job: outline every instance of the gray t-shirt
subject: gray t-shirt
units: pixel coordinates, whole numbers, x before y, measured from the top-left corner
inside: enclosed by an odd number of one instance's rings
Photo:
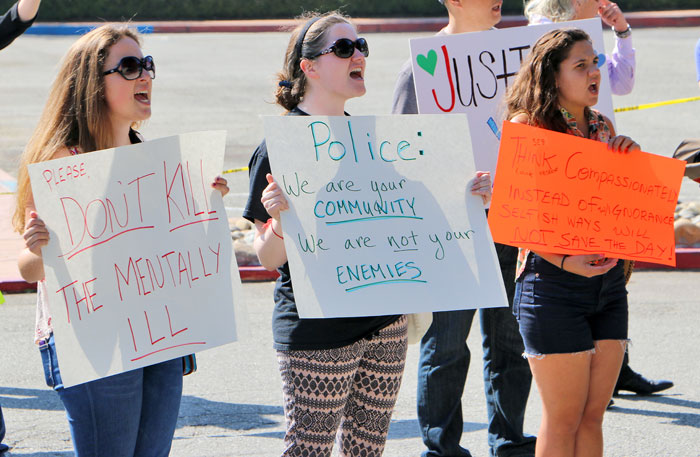
[[[392,114],[418,114],[418,110],[411,62],[410,57],[401,68],[399,72],[392,99]]]

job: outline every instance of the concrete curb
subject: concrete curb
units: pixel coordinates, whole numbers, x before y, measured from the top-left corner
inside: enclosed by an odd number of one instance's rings
[[[297,24],[292,19],[273,19],[271,20],[231,20],[209,21],[157,21],[132,23],[142,33],[244,33],[277,32],[288,30]],[[437,18],[355,18],[354,21],[358,26],[360,33],[436,32],[446,25],[446,17]],[[700,26],[700,9],[681,10],[650,12],[632,12],[624,14],[633,28],[659,27],[683,27]],[[77,35],[85,33],[102,24],[98,22],[71,23],[36,23],[25,33],[39,35]],[[525,16],[504,16],[498,27],[513,27],[527,25]]]

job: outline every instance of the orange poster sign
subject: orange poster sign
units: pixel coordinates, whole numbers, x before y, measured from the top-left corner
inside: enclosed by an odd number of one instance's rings
[[[623,154],[609,150],[605,143],[510,122],[504,122],[491,208],[489,212],[489,223],[494,241],[537,251],[567,254],[604,254],[609,257],[637,260],[675,266],[674,212],[685,167],[685,162],[639,151]]]

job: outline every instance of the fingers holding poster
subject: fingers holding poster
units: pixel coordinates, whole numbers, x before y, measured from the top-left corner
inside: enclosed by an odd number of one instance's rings
[[[282,187],[291,208],[281,213],[284,238],[298,307],[301,317],[341,317],[398,314],[425,311],[501,306],[507,305],[494,248],[487,226],[481,197],[470,194],[469,184],[475,174],[464,116],[444,115],[436,116],[327,117],[265,117],[266,140],[273,174]]]
[[[69,386],[185,355],[236,340],[234,293],[240,282],[233,259],[227,219],[220,192],[211,187],[223,165],[226,132],[201,132],[162,139],[120,148],[78,155],[31,165],[29,171],[38,214],[45,222],[50,234],[49,243],[42,251],[46,275],[44,298],[48,300],[64,385]]]
[[[609,257],[640,260],[675,266],[675,243],[673,225],[673,215],[685,167],[684,162],[639,151],[622,154],[613,152],[604,143],[505,121],[489,222],[494,241],[537,251],[570,254],[604,254]]]

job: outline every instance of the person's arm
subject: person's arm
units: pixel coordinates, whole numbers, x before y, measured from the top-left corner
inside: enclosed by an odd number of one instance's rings
[[[0,49],[4,48],[13,42],[19,36],[31,26],[35,20],[40,2],[40,0],[21,0],[12,6],[0,19]]]
[[[392,114],[418,114],[417,102],[412,69],[410,60],[404,64],[399,73],[392,98]]]
[[[49,233],[42,219],[38,217],[32,203],[27,208],[25,212],[26,223],[23,235],[25,242],[25,247],[18,257],[18,267],[20,274],[24,280],[30,283],[37,282],[45,277],[41,248],[48,244],[49,238]]]
[[[287,260],[280,217],[280,211],[288,209],[288,203],[280,188],[272,177],[267,152],[266,142],[262,141],[253,154],[249,163],[249,195],[243,213],[243,217],[255,225],[255,236],[253,242],[253,247],[262,266],[269,270],[273,270],[283,265]]]
[[[36,18],[41,0],[20,0],[18,3],[18,12],[19,18],[23,23],[33,22]]]
[[[33,198],[30,194],[29,200],[26,205],[25,210],[25,228],[22,236],[25,241],[25,247],[18,256],[18,268],[23,279],[28,282],[32,283],[43,279],[45,275],[44,273],[43,260],[41,248],[47,245],[49,241],[49,233],[45,224],[36,211]],[[65,147],[53,154],[52,159],[67,157],[71,155],[70,151]]]
[[[610,78],[611,88],[612,93],[616,95],[624,95],[628,94],[633,90],[635,79],[635,67],[636,63],[635,54],[635,50],[632,45],[631,37],[623,38],[616,37],[616,45],[611,55],[605,59]]]
[[[606,64],[610,76],[611,90],[614,95],[624,95],[629,94],[632,90],[634,85],[635,71],[635,51],[632,45],[631,32],[629,25],[617,4],[606,0],[602,0],[599,10],[599,14],[603,22],[607,25],[611,27],[616,35],[616,42],[615,47],[611,55],[606,58]]]
[[[274,180],[271,174],[266,174],[268,185],[263,192],[261,201],[265,209],[271,218],[265,223],[258,219],[254,220],[256,232],[253,245],[262,266],[268,270],[273,270],[281,266],[287,262],[287,257],[283,239],[280,212],[289,208],[286,198],[283,194],[282,190]]]

